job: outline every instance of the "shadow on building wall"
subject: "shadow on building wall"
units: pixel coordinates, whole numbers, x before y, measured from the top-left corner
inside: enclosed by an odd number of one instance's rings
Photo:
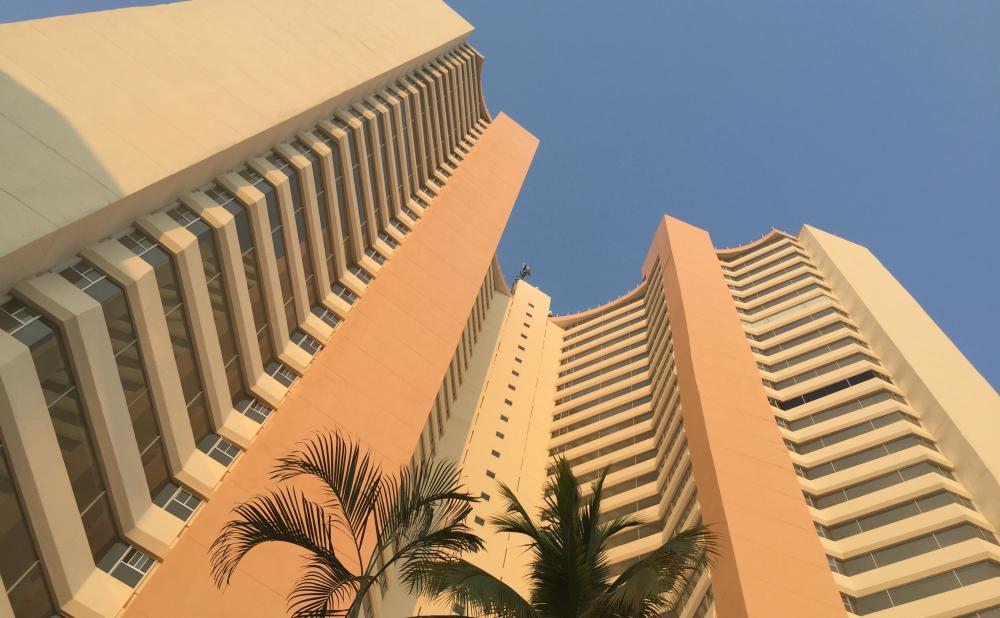
[[[0,227],[0,293],[10,288],[15,282],[45,270],[77,253],[83,246],[114,231],[111,227],[114,218],[102,211],[80,218],[78,214],[113,203],[122,196],[122,189],[85,139],[60,111],[5,71],[0,70],[0,208],[5,220]]]

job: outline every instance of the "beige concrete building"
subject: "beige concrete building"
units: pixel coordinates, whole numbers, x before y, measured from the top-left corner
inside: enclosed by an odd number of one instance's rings
[[[407,462],[459,343],[466,357],[495,298],[506,291],[493,255],[537,142],[507,116],[491,116],[482,97],[482,56],[466,42],[472,27],[441,2],[290,0],[196,0],[0,25],[0,242],[0,616],[221,616],[282,615],[291,568],[274,570],[282,558],[244,564],[238,585],[223,595],[209,579],[205,550],[233,505],[271,484],[266,473],[275,457],[312,431],[335,426],[358,436],[391,466]]]
[[[212,585],[206,551],[236,504],[269,487],[272,462],[313,431],[337,428],[358,437],[390,467],[429,455],[454,458],[482,498],[471,521],[489,543],[474,559],[523,590],[524,555],[516,540],[490,534],[486,520],[497,511],[496,482],[507,482],[528,504],[537,504],[552,455],[565,455],[585,481],[607,466],[606,514],[639,513],[649,522],[610,549],[617,570],[693,522],[709,523],[721,537],[721,558],[680,595],[681,616],[986,616],[1000,614],[998,396],[868,251],[806,225],[796,237],[776,231],[742,248],[716,250],[705,232],[667,217],[656,232],[638,286],[607,304],[575,315],[552,317],[549,296],[521,280],[511,292],[493,255],[538,141],[504,114],[491,116],[482,97],[483,57],[466,42],[472,27],[439,1],[196,0],[171,4],[0,25],[0,290],[0,618],[282,615],[302,560],[284,547],[265,547],[247,557],[226,592]],[[438,610],[394,587],[368,604],[366,618],[392,618]]]
[[[574,315],[548,317],[550,298],[522,280],[498,309],[495,343],[467,386],[463,386],[444,430],[429,422],[420,448],[461,459],[470,484],[485,493],[474,520],[480,526],[501,508],[491,496],[498,480],[511,485],[526,503],[538,505],[551,455],[567,456],[579,478],[589,480],[606,467],[605,516],[638,513],[648,522],[632,534],[612,541],[611,560],[617,572],[679,530],[702,521],[720,534],[720,558],[679,595],[680,617],[845,616],[968,618],[1000,615],[1000,547],[998,541],[1000,398],[884,267],[864,248],[806,225],[797,236],[775,231],[743,247],[716,250],[706,232],[666,216],[656,232],[636,288],[601,306]],[[489,534],[489,551],[473,559],[521,589],[524,555],[516,539]],[[447,609],[417,603],[418,610]]]

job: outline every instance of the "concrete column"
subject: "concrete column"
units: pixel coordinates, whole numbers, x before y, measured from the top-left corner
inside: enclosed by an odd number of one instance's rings
[[[6,592],[6,586],[1,578],[0,581],[0,605],[0,618],[15,618],[9,598]]]
[[[300,140],[319,158],[315,163],[327,189],[323,200],[317,200],[315,182],[312,174],[303,187],[311,189],[303,194],[304,204],[304,217],[307,222],[308,245],[317,282],[317,293],[322,303],[329,292],[329,282],[334,280],[335,274],[329,271],[336,269],[338,260],[334,232],[334,217],[332,211],[337,197],[329,197],[336,192],[335,181],[331,172],[331,158],[329,148],[312,132],[299,133]],[[326,212],[328,223],[327,232],[334,263],[333,268],[328,268],[324,240],[319,217],[320,212]],[[292,163],[298,167],[298,152]]]
[[[263,194],[242,177],[234,173],[228,173],[219,179],[243,203],[247,213],[256,250],[257,261],[260,270],[258,274],[268,317],[272,344],[279,360],[301,374],[308,365],[311,358],[304,350],[291,343],[286,319],[274,245],[271,235],[272,226]],[[280,214],[283,201],[279,193],[278,197]],[[286,255],[290,254],[292,247],[287,246],[286,239]],[[286,183],[283,187],[287,193],[288,188]],[[285,203],[290,203],[290,195]],[[293,285],[293,298],[295,293]]]
[[[93,616],[114,615],[133,592],[129,587],[96,568],[55,433],[29,349],[7,333],[0,331],[0,430],[23,508],[57,604],[72,615]]]
[[[459,123],[458,128],[459,133],[458,137],[460,142],[463,140],[466,129],[469,125],[469,114],[468,101],[466,97],[466,91],[467,75],[465,71],[465,65],[460,56],[454,50],[446,56],[446,61],[454,68],[456,79],[456,90],[454,95],[457,106]]]
[[[711,568],[716,611],[721,617],[778,616],[843,617],[844,609],[775,420],[760,383],[760,376],[733,304],[714,249],[707,232],[666,216],[656,233],[642,272],[649,277],[657,258],[663,268],[660,282],[669,313],[683,420],[700,505],[705,524],[718,534],[720,555]]]
[[[203,496],[210,496],[226,470],[223,466],[197,450],[175,360],[154,270],[149,264],[116,241],[108,240],[84,250],[82,255],[124,289],[138,342],[145,376],[170,470],[176,480]],[[192,294],[184,293],[185,305],[192,318],[192,327],[203,318],[192,304]],[[210,398],[212,372],[202,372],[206,374],[206,399]],[[154,233],[150,235],[159,242],[158,235]],[[199,359],[199,368],[206,364]],[[204,346],[195,346],[196,352]]]
[[[327,189],[322,203],[317,203],[317,207],[325,209],[329,222],[328,233],[333,254],[332,273],[326,262],[326,257],[323,253],[322,237],[314,240],[315,251],[322,257],[317,267],[317,277],[321,277],[321,301],[325,307],[332,310],[342,319],[350,307],[330,291],[330,282],[338,280],[346,270],[346,262],[345,249],[342,242],[342,231],[340,227],[339,208],[335,178],[333,171],[333,159],[330,147],[311,132],[300,134],[300,138],[319,156],[318,164]],[[313,228],[318,231],[317,236],[323,233],[318,224]],[[317,212],[311,215],[318,217]]]
[[[395,128],[394,119],[390,109],[373,97],[368,97],[368,101],[376,110],[375,115],[382,117],[377,124],[379,135],[386,148],[386,154],[385,161],[389,164],[385,174],[390,184],[385,187],[386,194],[393,196],[392,204],[396,206],[391,210],[387,206],[381,227],[382,231],[395,230],[389,223],[390,218],[399,214],[400,206],[405,198],[397,188],[395,179],[398,178],[405,183],[405,174],[397,168],[395,160],[395,144],[392,139],[393,133],[389,128]],[[383,122],[386,128],[385,135],[382,135]],[[391,248],[386,248],[391,252]]]
[[[457,87],[453,67],[449,66],[446,58],[440,58],[431,66],[440,73],[439,81],[449,138],[449,151],[453,152],[460,137],[458,129],[456,102]]]
[[[240,363],[252,393],[270,406],[276,407],[288,389],[264,373],[252,312],[240,247],[234,217],[204,193],[195,192],[182,197],[182,202],[188,206],[213,228],[229,306],[237,345],[240,351]],[[191,265],[192,277],[197,269]],[[201,277],[204,282],[203,267]]]
[[[375,177],[369,179],[372,190],[373,205],[377,202],[382,205],[381,215],[370,220],[375,224],[371,231],[373,244],[378,241],[378,232],[388,226],[389,205],[387,196],[394,188],[385,185],[386,172],[383,168],[381,153],[377,151],[381,138],[381,130],[377,114],[359,105],[354,108],[365,117],[372,139],[372,147],[377,150],[371,153],[375,171]],[[362,139],[363,149],[367,159],[368,144],[367,140]],[[359,137],[363,137],[363,133],[358,133]]]
[[[462,54],[460,49],[450,51],[447,57],[455,68],[457,76],[457,91],[455,95],[457,99],[460,112],[459,119],[459,142],[463,144],[468,128],[472,121],[472,113],[468,96],[468,87],[469,75],[467,69],[468,63]]]
[[[357,179],[361,181],[363,199],[365,203],[361,205],[365,210],[369,222],[368,231],[368,242],[372,242],[376,236],[375,232],[378,227],[374,211],[373,205],[376,198],[373,189],[376,185],[374,179],[370,178],[367,163],[367,146],[361,123],[358,119],[342,111],[337,115],[352,128],[358,148],[359,165],[358,166],[360,178],[355,179],[352,174],[347,174],[346,178],[353,182]],[[359,259],[364,255],[364,245],[360,242],[361,246],[357,255]],[[350,167],[350,155],[345,160],[345,167]],[[349,194],[349,199],[354,199],[356,194],[352,190]],[[359,227],[359,241],[361,240]]]
[[[386,121],[392,124],[393,130],[390,136],[396,138],[386,141],[391,143],[392,165],[399,175],[402,185],[403,194],[399,196],[398,205],[405,204],[412,193],[412,189],[407,168],[409,154],[404,145],[402,117],[402,105],[400,99],[387,90],[383,90],[380,94],[388,103],[391,112]],[[391,233],[400,240],[395,229],[390,225]],[[400,207],[393,214],[398,218],[402,212]],[[398,153],[399,166],[395,165]]]
[[[261,156],[248,161],[249,166],[263,176],[274,186],[278,201],[278,208],[282,226],[282,235],[286,250],[286,259],[293,295],[292,302],[297,324],[301,324],[309,313],[304,270],[302,264],[303,256],[299,246],[290,185],[293,180],[280,171],[269,161]],[[305,192],[300,184],[300,194],[305,200]],[[269,226],[273,227],[277,222],[269,222]],[[294,151],[289,146],[285,145],[285,148]],[[307,182],[313,182],[310,177]],[[293,164],[298,169],[302,169]]]
[[[128,540],[160,557],[164,556],[183,527],[183,522],[152,504],[138,447],[119,378],[106,322],[101,305],[56,273],[47,273],[15,287],[19,293],[49,316],[59,325],[74,372],[103,472],[107,489],[120,530]]]
[[[331,148],[324,142],[313,142],[308,145],[321,157],[323,177],[329,190],[326,192],[327,214],[330,218],[330,233],[333,249],[333,263],[334,271],[330,273],[330,283],[337,281],[346,272],[349,248],[344,246],[343,225],[349,225],[350,221],[341,221],[340,212],[340,198],[337,194],[337,182],[333,167],[333,157]],[[339,141],[343,136],[343,132],[330,122],[323,122],[319,124],[323,128],[324,132],[334,138],[334,147],[338,149],[338,154],[342,162],[345,150]],[[347,184],[345,180],[345,198]],[[345,173],[342,168],[340,172]]]
[[[418,70],[414,75],[416,76],[415,83],[425,96],[424,100],[427,113],[428,125],[428,137],[433,145],[433,167],[439,167],[445,160],[443,146],[444,141],[443,134],[444,130],[440,123],[438,109],[440,103],[438,99],[433,79]]]
[[[427,180],[421,171],[421,167],[417,163],[417,156],[422,156],[417,117],[417,110],[415,92],[409,87],[403,88],[398,86],[397,91],[401,97],[406,100],[409,113],[409,122],[404,147],[407,156],[413,169],[414,180],[410,187],[411,195],[418,190],[419,186]]]
[[[356,201],[356,191],[354,185],[354,176],[351,170],[351,156],[346,132],[339,127],[331,123],[320,123],[337,142],[340,149],[339,153],[342,166],[341,173],[344,179],[347,217],[348,221],[343,221],[338,208],[334,211],[335,218],[331,220],[338,222],[333,226],[339,228],[339,234],[335,240],[335,247],[340,246],[344,252],[345,261],[344,266],[346,274],[346,265],[356,260],[357,257],[364,254],[364,246],[362,241]],[[350,246],[343,246],[343,225],[350,227]],[[338,280],[342,277],[344,273],[340,273]],[[363,164],[358,167],[363,168]]]
[[[423,163],[423,172],[420,176],[421,184],[426,184],[431,173],[431,169],[435,167],[435,150],[431,125],[425,121],[424,110],[424,103],[425,99],[420,96],[426,89],[411,79],[407,79],[404,83],[411,94],[411,109],[414,127],[414,133],[416,137],[415,144],[418,155]]]
[[[317,202],[317,191],[310,161],[288,144],[282,144],[276,147],[296,169],[300,182],[300,193],[302,201],[302,212],[305,223],[305,230],[307,255],[301,255],[298,237],[297,222],[292,211],[291,220],[294,226],[285,230],[293,236],[292,240],[304,263],[307,259],[313,268],[315,289],[320,303],[326,305],[326,297],[331,296],[322,233],[319,215],[319,208],[326,208],[325,198],[322,205]],[[302,304],[303,316],[300,322],[301,328],[311,336],[322,342],[326,342],[334,330],[311,313],[308,301],[308,292],[303,274]],[[299,138],[308,145],[310,141],[321,144],[314,136],[303,135]],[[322,158],[315,163],[322,167],[323,162]],[[326,185],[331,188],[332,183]]]

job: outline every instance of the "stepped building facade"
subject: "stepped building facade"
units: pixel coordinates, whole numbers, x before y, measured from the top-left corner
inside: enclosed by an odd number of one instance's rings
[[[473,28],[443,3],[200,0],[0,25],[0,206],[7,222],[0,234],[0,495],[0,616],[219,616],[282,615],[292,562],[285,556],[249,560],[226,595],[215,589],[207,571],[206,549],[234,503],[268,487],[271,461],[314,431],[336,427],[361,437],[391,467],[408,461],[444,373],[478,336],[481,315],[505,289],[493,253],[536,146],[536,140],[506,116],[491,116],[482,97],[482,56],[465,42]]]
[[[486,522],[498,509],[496,482],[508,483],[528,504],[538,503],[553,455],[565,455],[585,482],[607,467],[606,516],[637,512],[647,523],[613,542],[611,560],[618,571],[683,527],[703,521],[720,535],[720,557],[678,596],[682,616],[995,616],[1000,606],[998,396],[876,259],[861,247],[807,226],[796,236],[775,231],[743,248],[715,250],[706,232],[668,217],[660,223],[635,289],[603,306],[575,315],[552,317],[548,295],[524,281],[509,287],[494,256],[538,141],[507,116],[490,114],[482,93],[483,58],[467,41],[472,27],[441,2],[193,1],[0,25],[0,302],[0,618],[282,615],[302,561],[286,547],[266,547],[249,554],[224,592],[214,587],[207,550],[237,503],[272,487],[271,465],[313,432],[336,428],[357,437],[390,467],[432,456],[454,458],[481,499],[470,521],[489,545],[472,559],[522,589],[526,556],[516,540],[492,534]],[[366,618],[465,611],[431,606],[393,586],[366,604]]]
[[[707,232],[666,216],[656,231],[636,288],[607,304],[575,315],[550,317],[548,295],[520,280],[493,319],[497,342],[444,423],[439,412],[429,419],[418,448],[457,458],[483,498],[474,516],[489,540],[488,552],[473,559],[523,589],[524,551],[518,538],[490,535],[487,521],[503,509],[495,497],[496,479],[509,484],[526,504],[538,505],[553,456],[566,456],[580,480],[591,481],[605,468],[604,517],[637,514],[647,523],[611,541],[610,560],[616,574],[682,529],[703,522],[720,535],[719,559],[678,594],[681,618],[752,616],[843,616],[977,618],[1000,615],[1000,484],[1000,453],[995,446],[1000,427],[1000,398],[882,264],[865,248],[807,225],[796,235],[775,231],[744,247],[716,250]]]

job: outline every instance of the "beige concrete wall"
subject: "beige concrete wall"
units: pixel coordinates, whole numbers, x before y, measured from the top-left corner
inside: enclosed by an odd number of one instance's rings
[[[330,113],[463,41],[473,28],[443,2],[400,3],[383,0],[360,3],[288,0],[279,4],[263,0],[201,0],[64,16],[0,25],[0,96],[10,116],[0,120],[0,148],[10,164],[0,171],[0,204],[13,223],[0,234],[0,289],[71,257],[83,246],[97,241],[299,131],[308,128]],[[254,40],[249,47],[233,41]]]
[[[1000,416],[1000,397],[914,299],[866,248],[809,226],[803,226],[800,236],[838,295],[915,409],[919,410],[927,427],[939,442],[941,451],[956,464],[955,474],[972,493],[977,503],[995,527],[1000,527],[1000,452],[996,445],[1000,434],[996,421]]]

